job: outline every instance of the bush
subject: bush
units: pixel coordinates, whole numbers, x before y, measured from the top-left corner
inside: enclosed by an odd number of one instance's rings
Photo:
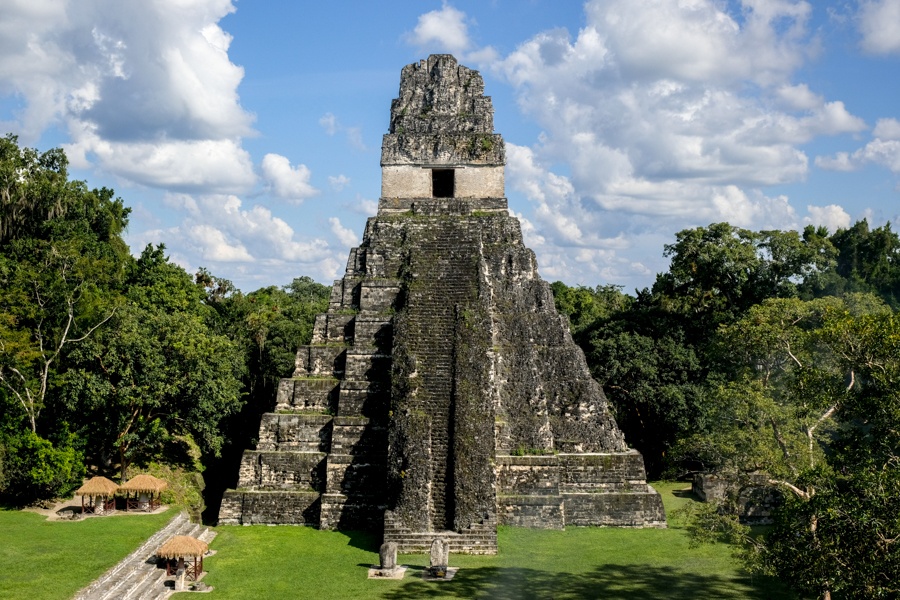
[[[72,440],[68,439],[62,444],[56,446],[49,440],[43,438],[30,430],[19,435],[6,437],[2,444],[5,448],[2,464],[0,482],[0,492],[7,499],[17,504],[26,504],[41,500],[46,500],[68,495],[80,484],[85,472],[82,455],[71,444]]]
[[[150,474],[167,482],[168,486],[161,496],[161,501],[165,504],[179,505],[187,510],[193,522],[201,522],[201,514],[205,506],[202,492],[206,485],[200,472],[187,470],[181,467],[174,467],[170,465],[158,463],[150,463],[148,470]]]

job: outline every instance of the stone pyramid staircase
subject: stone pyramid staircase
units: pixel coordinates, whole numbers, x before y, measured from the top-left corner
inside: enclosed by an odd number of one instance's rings
[[[364,253],[355,248],[349,256],[345,278],[334,283],[328,312],[317,316],[311,345],[299,348],[294,376],[281,380],[278,388],[275,411],[262,416],[256,450],[245,450],[240,467],[238,488],[225,492],[219,514],[219,524],[287,524],[317,526],[323,529],[380,529],[385,506],[383,498],[386,480],[387,408],[389,397],[392,304],[400,286],[396,280],[364,278]]]

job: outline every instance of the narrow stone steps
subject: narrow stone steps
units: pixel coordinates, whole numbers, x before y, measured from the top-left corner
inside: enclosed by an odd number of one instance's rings
[[[161,600],[168,597],[171,594],[171,590],[165,586],[166,574],[164,569],[158,569],[159,573],[154,577],[147,580],[143,588],[137,591],[137,595],[133,596],[134,600]]]
[[[217,534],[199,524],[191,523],[185,513],[179,513],[162,528],[154,534],[136,550],[75,596],[73,600],[159,600],[167,597],[172,591],[163,585],[165,578],[165,571],[156,567],[155,551],[171,537],[175,535],[188,535],[209,543]]]
[[[114,566],[91,584],[75,595],[74,600],[97,600],[113,596],[107,595],[120,586],[127,575],[139,567],[141,561],[146,559],[154,551],[187,520],[187,515],[180,512],[136,550]]]

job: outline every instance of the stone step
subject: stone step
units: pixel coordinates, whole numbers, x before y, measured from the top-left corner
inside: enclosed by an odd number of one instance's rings
[[[257,446],[257,450],[266,451],[326,452],[331,446],[331,425],[332,417],[329,415],[265,413],[261,419]]]
[[[284,524],[318,526],[320,518],[320,493],[313,491],[287,490],[268,491],[264,490],[228,490],[223,494],[222,505],[219,514],[219,525]]]
[[[301,346],[298,350],[295,359],[295,370],[292,377],[310,376],[340,377],[344,374],[347,344],[322,344],[318,345]]]
[[[165,569],[157,569],[158,573],[153,577],[147,580],[142,589],[137,590],[134,600],[162,600],[166,598],[170,595],[170,588],[165,587],[166,573]]]
[[[129,600],[135,598],[145,591],[149,585],[153,583],[158,577],[156,566],[154,560],[153,570],[145,568],[138,569],[131,578],[127,581],[127,587],[119,597],[122,600]]]
[[[292,451],[246,450],[243,455],[239,472],[239,488],[258,489],[295,489],[300,488],[319,489],[323,482],[325,453]]]
[[[155,551],[170,537],[180,530],[184,523],[189,521],[185,513],[180,513],[174,517],[162,528],[155,533],[137,549],[76,595],[73,600],[106,600],[120,597],[125,593],[127,581],[142,564],[147,564],[147,560],[154,555]]]

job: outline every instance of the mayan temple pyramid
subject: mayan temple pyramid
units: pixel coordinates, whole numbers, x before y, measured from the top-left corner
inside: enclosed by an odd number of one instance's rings
[[[377,215],[368,220],[361,245],[351,251],[344,277],[334,284],[328,313],[317,316],[312,344],[299,349],[293,377],[281,381],[274,412],[262,415],[257,449],[244,452],[238,489],[226,491],[219,516],[219,524],[305,524],[327,529],[383,531],[385,541],[397,541],[401,552],[427,551],[434,537],[447,537],[453,552],[496,553],[496,524],[559,528],[569,525],[666,526],[661,498],[647,483],[641,454],[628,448],[610,412],[602,389],[591,377],[583,355],[570,336],[566,319],[556,312],[550,288],[538,275],[534,253],[523,245],[520,223],[508,213],[504,187],[505,141],[493,131],[493,108],[479,73],[459,65],[451,55],[434,55],[402,69],[399,96],[392,102],[389,129],[382,146],[382,191]]]

